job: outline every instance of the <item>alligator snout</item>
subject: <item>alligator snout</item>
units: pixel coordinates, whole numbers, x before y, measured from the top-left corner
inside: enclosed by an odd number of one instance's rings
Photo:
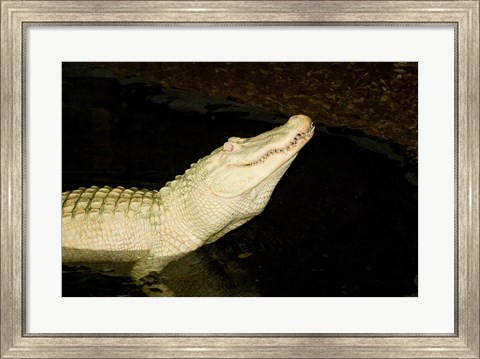
[[[303,130],[299,132],[307,132],[310,128],[312,126],[312,122],[311,118],[305,115],[301,115],[296,115],[289,118],[289,119],[285,125],[289,127],[300,128]]]

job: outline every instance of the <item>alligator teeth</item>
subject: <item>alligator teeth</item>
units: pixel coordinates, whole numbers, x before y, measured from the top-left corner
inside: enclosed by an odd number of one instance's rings
[[[294,138],[285,148],[281,149],[273,149],[269,151],[262,157],[254,162],[253,162],[247,165],[255,165],[263,163],[269,157],[273,154],[283,153],[285,155],[297,145],[299,140],[306,140],[310,139],[313,135],[314,133],[315,127],[312,122],[308,131],[300,133],[297,134]]]

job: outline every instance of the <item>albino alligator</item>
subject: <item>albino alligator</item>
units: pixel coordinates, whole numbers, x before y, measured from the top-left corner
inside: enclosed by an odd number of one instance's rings
[[[297,115],[292,117],[283,125],[251,138],[232,137],[222,146],[192,165],[183,175],[178,176],[158,191],[106,187],[81,188],[62,193],[62,258],[64,263],[81,262],[135,262],[131,272],[132,279],[138,280],[152,272],[159,272],[169,263],[204,245],[215,241],[228,232],[243,224],[263,211],[276,185],[301,149],[314,134],[314,127],[310,118],[303,115]]]

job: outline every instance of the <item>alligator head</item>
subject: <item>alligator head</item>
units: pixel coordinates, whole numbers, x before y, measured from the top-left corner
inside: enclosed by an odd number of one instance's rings
[[[212,180],[210,186],[212,192],[221,197],[234,197],[239,196],[248,191],[256,190],[260,186],[264,191],[267,187],[273,189],[297,155],[300,150],[310,139],[313,135],[314,131],[313,123],[309,117],[302,115],[297,115],[290,118],[287,123],[257,136],[250,138],[231,137],[223,146],[212,153],[211,162],[215,162],[217,168],[211,172]]]
[[[269,200],[275,187],[300,150],[314,135],[314,127],[310,118],[303,115],[297,115],[292,117],[283,125],[251,138],[232,137],[221,147],[191,166],[186,172],[160,190],[161,197],[167,211],[162,216],[162,226],[170,229],[181,228],[183,232],[172,235],[178,240],[180,236],[190,238],[196,245],[189,245],[189,250],[202,244],[212,242],[262,212]],[[168,208],[176,209],[168,212]]]

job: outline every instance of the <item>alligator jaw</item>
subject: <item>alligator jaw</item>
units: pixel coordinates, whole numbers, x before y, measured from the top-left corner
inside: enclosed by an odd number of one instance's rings
[[[275,148],[268,151],[267,153],[257,160],[243,165],[244,166],[253,166],[261,164],[271,156],[274,155],[280,155],[287,156],[291,151],[295,151],[294,154],[307,142],[311,139],[314,133],[315,127],[311,122],[309,130],[305,132],[299,133],[289,142],[287,146],[280,148]]]
[[[297,115],[291,117],[285,124],[251,138],[244,138],[232,137],[220,148],[214,152],[215,156],[212,160],[212,171],[208,174],[211,179],[210,190],[219,197],[232,198],[253,190],[268,178],[271,183],[272,190],[297,154],[312,137],[314,133],[314,127],[310,118],[304,115]]]

